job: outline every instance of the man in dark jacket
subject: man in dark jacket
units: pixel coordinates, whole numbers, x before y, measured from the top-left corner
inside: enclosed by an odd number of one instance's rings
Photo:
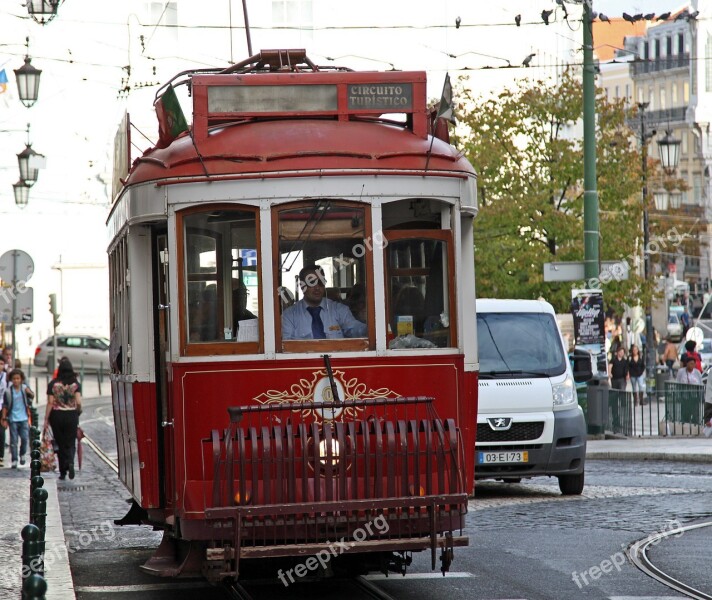
[[[609,365],[609,376],[611,383],[611,388],[624,391],[626,388],[628,373],[628,363],[625,357],[625,350],[621,345],[616,349],[616,353]]]

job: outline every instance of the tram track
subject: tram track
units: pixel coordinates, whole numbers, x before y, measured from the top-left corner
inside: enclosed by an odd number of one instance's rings
[[[118,474],[118,465],[110,456],[106,454],[96,442],[89,436],[85,434],[82,440],[82,442],[87,444],[88,447],[94,451],[96,455],[116,473]]]
[[[671,535],[680,535],[685,532],[706,527],[712,526],[712,521],[709,521],[651,535],[630,545],[627,550],[628,557],[635,566],[649,576],[670,588],[690,598],[698,600],[712,600],[712,595],[703,592],[687,584],[681,582],[654,565],[648,556],[647,552],[650,547],[655,545],[665,538]]]

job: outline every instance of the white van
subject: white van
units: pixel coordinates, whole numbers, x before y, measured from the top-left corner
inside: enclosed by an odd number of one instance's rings
[[[518,483],[523,478],[538,476],[557,476],[561,493],[567,495],[580,494],[583,490],[587,430],[583,412],[578,404],[574,377],[552,305],[544,301],[480,299],[476,302],[479,358],[479,389],[475,479],[494,479]],[[576,381],[585,381],[591,378],[592,366],[588,353],[577,362]]]

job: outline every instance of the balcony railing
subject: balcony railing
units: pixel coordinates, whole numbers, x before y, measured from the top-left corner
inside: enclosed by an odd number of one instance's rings
[[[677,55],[661,58],[644,60],[638,60],[631,62],[631,71],[633,77],[649,73],[654,73],[662,71],[678,69],[689,68],[690,62],[690,57],[688,53]]]

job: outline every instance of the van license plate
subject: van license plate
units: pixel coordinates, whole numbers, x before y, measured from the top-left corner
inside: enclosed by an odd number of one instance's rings
[[[499,452],[478,452],[477,461],[478,464],[507,463],[528,463],[528,451],[501,451]]]

